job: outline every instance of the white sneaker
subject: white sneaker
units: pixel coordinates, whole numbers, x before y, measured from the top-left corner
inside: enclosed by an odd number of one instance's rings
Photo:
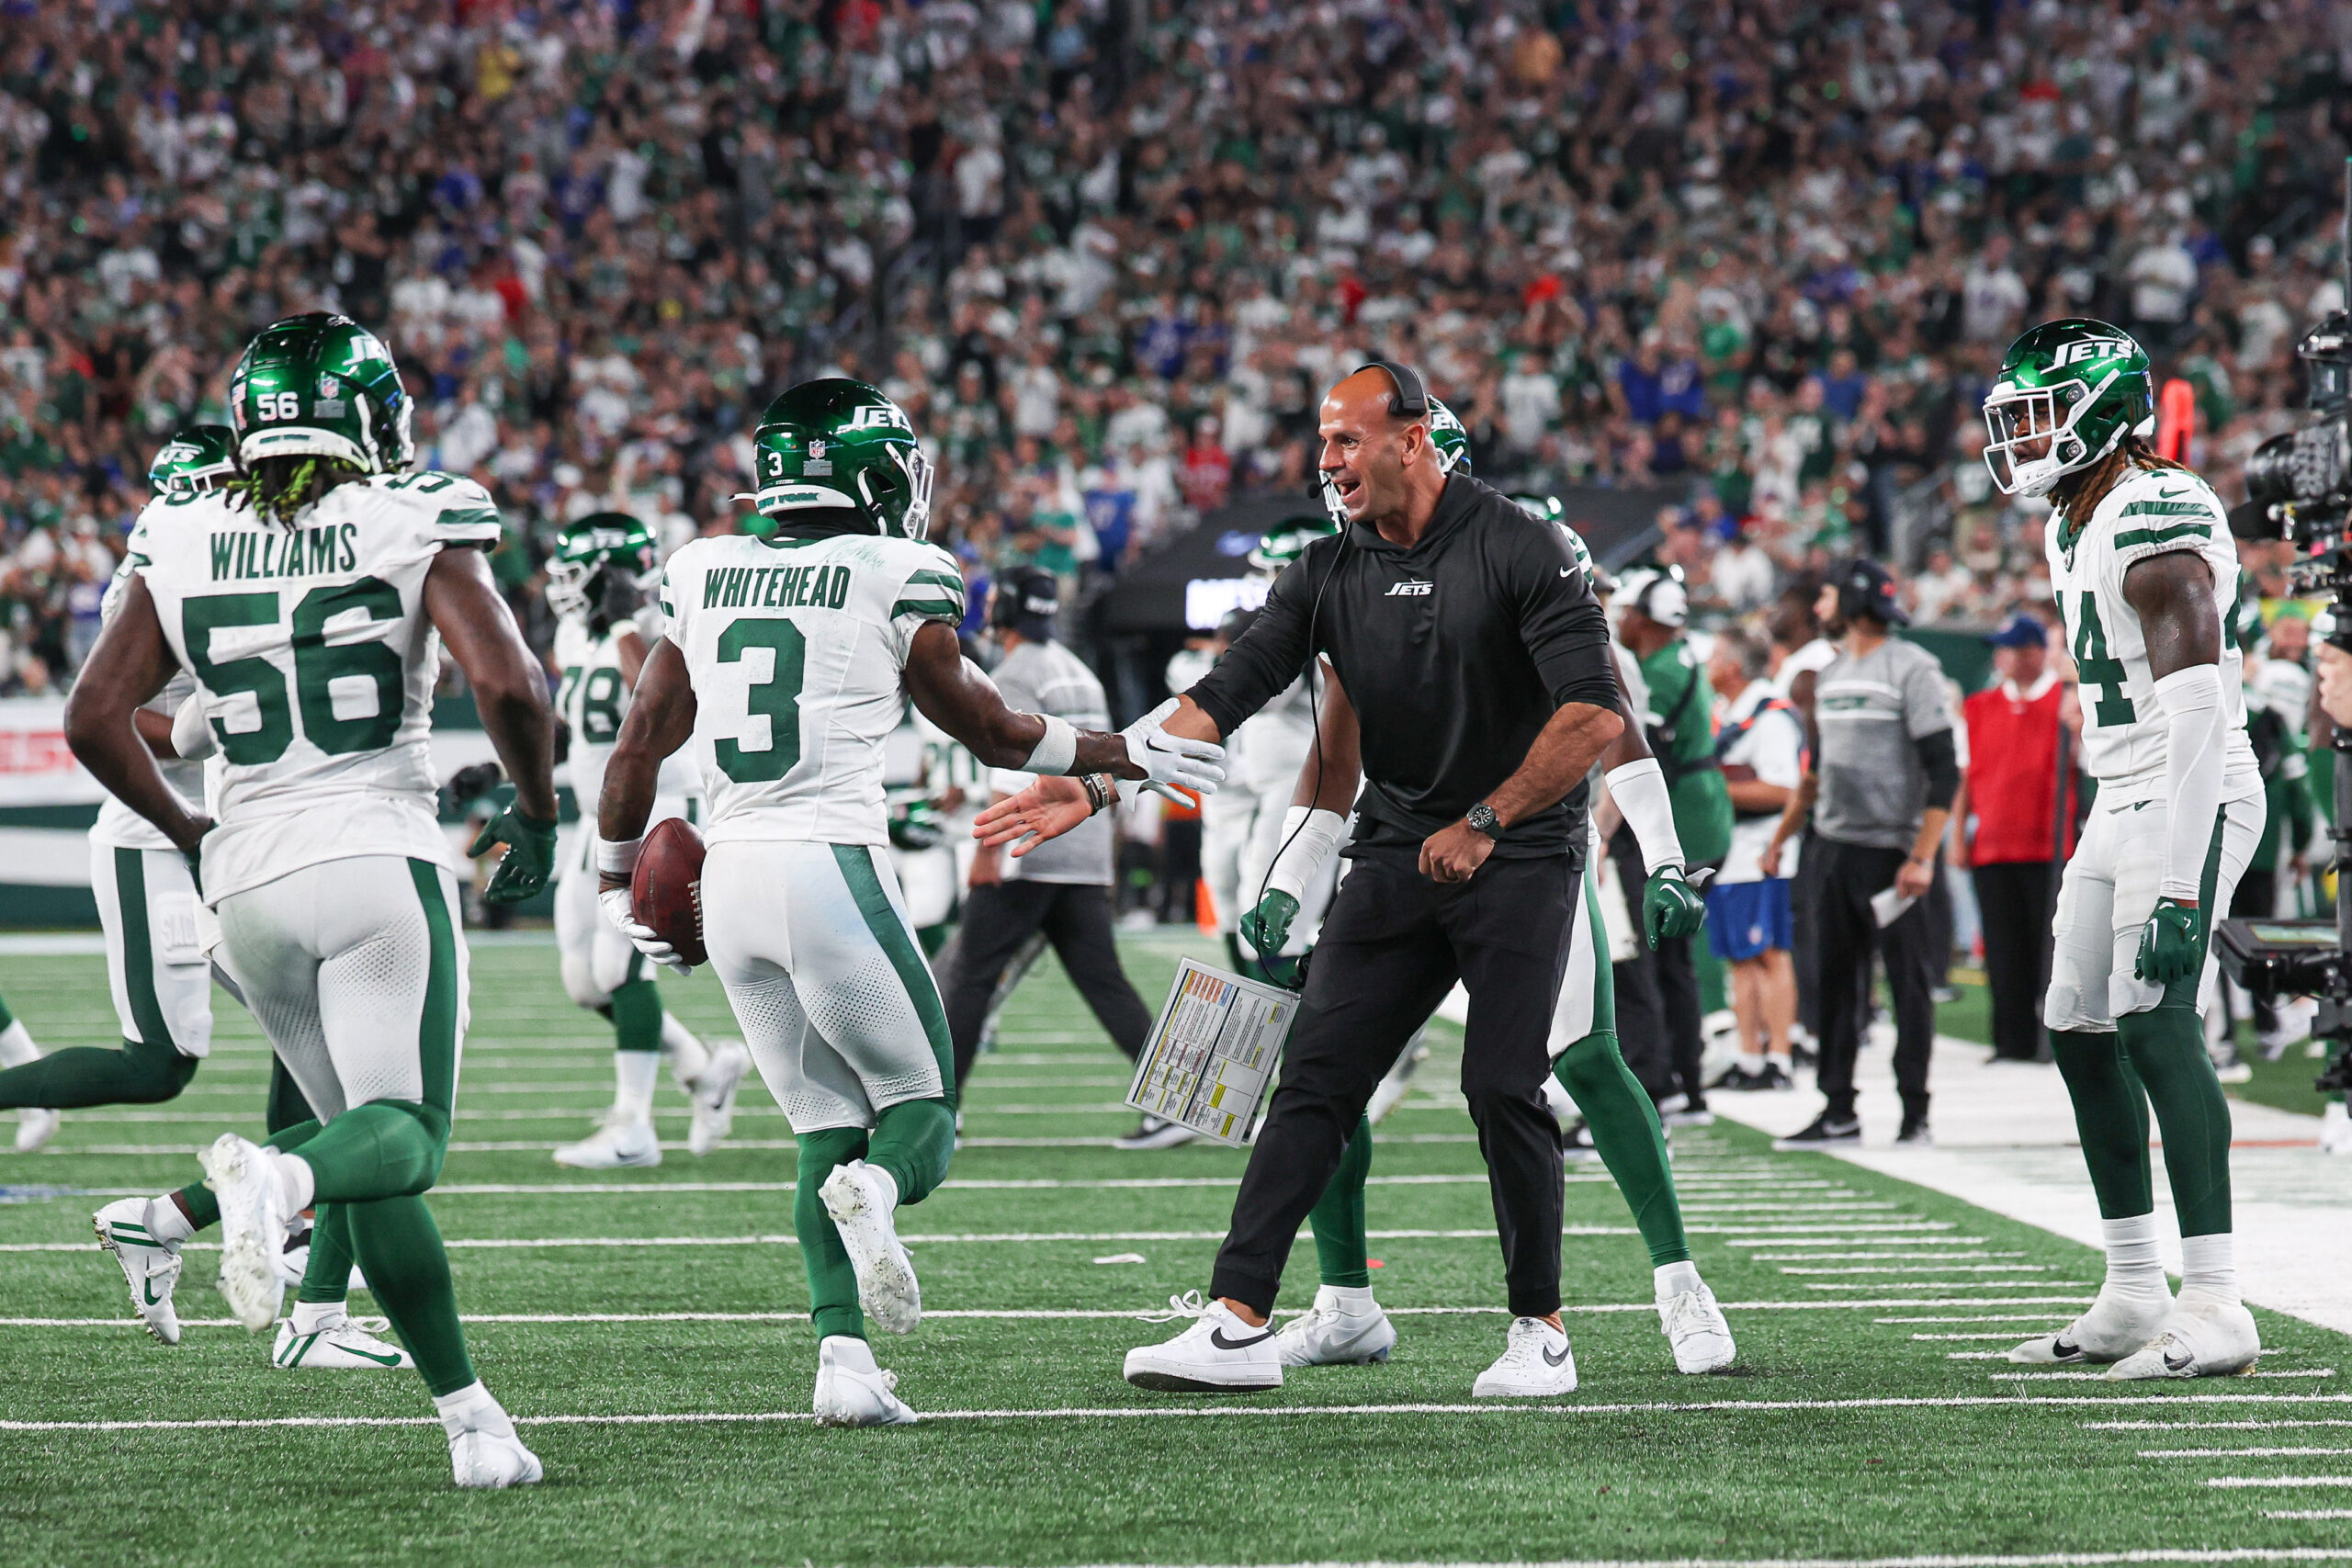
[[[1377,1124],[1401,1102],[1419,1066],[1429,1058],[1431,1050],[1421,1034],[1417,1034],[1408,1044],[1395,1063],[1375,1087],[1367,1105],[1365,1115],[1372,1123]]]
[[[537,1456],[522,1444],[517,1436],[481,1430],[469,1430],[451,1436],[449,1445],[455,1484],[463,1489],[503,1489],[512,1485],[539,1483],[545,1472]]]
[[[124,1198],[106,1205],[93,1215],[93,1226],[101,1247],[114,1257],[126,1277],[135,1314],[151,1335],[164,1345],[177,1345],[182,1333],[172,1296],[182,1269],[181,1243],[156,1241],[145,1224],[147,1199]]]
[[[202,1162],[221,1210],[221,1258],[218,1285],[234,1314],[248,1330],[256,1333],[269,1327],[277,1317],[284,1291],[277,1272],[287,1227],[286,1203],[271,1152],[233,1134],[224,1134],[203,1154]]]
[[[2122,1360],[2157,1337],[2173,1305],[2169,1293],[2155,1297],[2111,1295],[2104,1287],[2090,1308],[2061,1332],[2030,1340],[2006,1353],[2011,1363],[2033,1365],[2107,1364]]]
[[[1127,1382],[1154,1391],[1209,1393],[1245,1392],[1281,1387],[1284,1375],[1272,1326],[1251,1327],[1217,1299],[1204,1303],[1196,1291],[1170,1299],[1174,1315],[1194,1317],[1193,1325],[1167,1342],[1131,1349],[1125,1358],[1123,1374]]]
[[[2253,1371],[2261,1349],[2258,1330],[2248,1310],[2236,1303],[2177,1302],[2154,1340],[2111,1366],[2106,1376],[2114,1382],[2230,1376]]]
[[[1542,1318],[1517,1317],[1510,1326],[1506,1352],[1476,1379],[1472,1397],[1547,1397],[1574,1393],[1578,1383],[1569,1337]]]
[[[894,1372],[877,1368],[867,1342],[847,1336],[828,1336],[820,1342],[820,1366],[814,1386],[813,1407],[818,1425],[857,1427],[915,1423],[919,1415],[895,1394],[897,1381]]]
[[[1657,1303],[1662,1329],[1668,1338],[1679,1371],[1685,1374],[1702,1374],[1727,1368],[1736,1359],[1736,1346],[1730,1328],[1711,1290],[1702,1283],[1695,1290],[1682,1291]]]
[[[62,1123],[62,1111],[51,1109],[26,1108],[19,1111],[19,1125],[15,1141],[15,1151],[19,1154],[30,1154],[38,1152],[46,1145]]]
[[[2352,1114],[2341,1100],[2329,1101],[2324,1111],[2317,1148],[2324,1154],[2341,1156],[2352,1154]]]
[[[738,1089],[752,1062],[747,1047],[740,1041],[722,1042],[712,1050],[709,1062],[691,1088],[694,1110],[688,1141],[689,1152],[697,1156],[707,1155],[727,1137],[731,1129]]]
[[[553,1153],[554,1163],[572,1168],[597,1169],[659,1167],[662,1156],[655,1131],[650,1122],[609,1122],[589,1137],[578,1143],[560,1147]]]
[[[1335,1287],[1319,1287],[1312,1310],[1290,1321],[1277,1332],[1273,1342],[1278,1360],[1284,1368],[1342,1364],[1358,1365],[1386,1361],[1397,1337],[1390,1320],[1367,1293],[1363,1311],[1351,1311],[1342,1302]]]
[[[886,1195],[886,1176],[857,1159],[837,1168],[820,1189],[820,1197],[841,1235],[856,1276],[861,1308],[881,1327],[891,1333],[909,1334],[919,1325],[921,1314],[921,1291],[910,1258],[897,1235],[894,1224],[895,1196]]]
[[[320,1329],[298,1335],[290,1319],[281,1320],[271,1359],[273,1365],[282,1370],[352,1369],[413,1370],[415,1362],[403,1348],[367,1332],[356,1321],[346,1316]]]

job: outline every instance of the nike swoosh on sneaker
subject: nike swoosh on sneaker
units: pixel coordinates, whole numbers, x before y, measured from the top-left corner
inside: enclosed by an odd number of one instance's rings
[[[2052,1352],[2054,1359],[2063,1361],[2076,1359],[2082,1354],[2079,1348],[2067,1342],[2061,1337],[2053,1337]]]
[[[2164,1354],[2165,1364],[2169,1371],[2177,1373],[2187,1371],[2194,1365],[2195,1358],[2192,1354],[2185,1352],[2168,1351]]]
[[[1556,1369],[1567,1360],[1571,1352],[1568,1347],[1564,1346],[1556,1356],[1547,1348],[1541,1352],[1546,1364]]]
[[[386,1367],[398,1367],[401,1358],[397,1353],[390,1355],[379,1355],[348,1345],[336,1347],[348,1353]]]
[[[160,1304],[164,1298],[156,1295],[153,1291],[152,1280],[142,1280],[141,1284],[146,1304],[151,1305]]]
[[[1241,1350],[1273,1337],[1274,1332],[1271,1327],[1248,1339],[1235,1340],[1227,1338],[1221,1327],[1212,1329],[1210,1340],[1215,1348],[1226,1350]]]

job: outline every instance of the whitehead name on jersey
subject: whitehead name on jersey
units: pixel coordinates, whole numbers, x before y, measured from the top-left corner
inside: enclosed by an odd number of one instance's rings
[[[449,844],[437,822],[428,736],[439,640],[423,609],[423,586],[433,559],[445,547],[491,547],[500,538],[499,518],[488,493],[470,480],[432,472],[347,481],[288,525],[265,521],[228,492],[160,497],[142,513],[130,544],[134,569],[145,577],[165,635],[196,686],[220,747],[216,802],[219,826],[203,845],[204,894],[212,902],[314,863],[358,855],[396,854],[449,865]]]
[[[2243,655],[2233,631],[2240,570],[2220,498],[2203,479],[2184,469],[2132,469],[2105,496],[2077,533],[2067,520],[2052,518],[2046,550],[2052,581],[2080,677],[2086,763],[2101,784],[2102,798],[2121,802],[2153,797],[2163,791],[2168,722],[2157,697],[2140,617],[2125,598],[2122,581],[2131,567],[2159,553],[2194,550],[2211,568],[2221,639],[2220,682],[2229,739],[2225,766],[2233,777],[2257,766],[2247,735],[2243,686]]]
[[[584,615],[561,619],[554,639],[554,653],[560,674],[556,708],[569,728],[569,781],[582,818],[593,821],[596,815],[605,769],[635,694],[624,678],[616,627],[596,636]],[[702,784],[689,754],[682,751],[663,761],[657,781],[658,797],[700,796]],[[649,651],[663,631],[659,607],[649,604],[634,622]]]
[[[691,746],[710,810],[709,841],[783,840],[876,846],[887,843],[884,744],[904,712],[902,672],[914,635],[925,621],[961,624],[966,590],[953,557],[935,545],[875,535],[786,536],[767,542],[740,535],[705,538],[686,545],[667,562],[661,598],[666,635],[684,653],[698,706]]]

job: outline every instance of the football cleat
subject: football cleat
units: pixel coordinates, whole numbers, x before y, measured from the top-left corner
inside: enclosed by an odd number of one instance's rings
[[[2112,1365],[2106,1375],[2112,1381],[2181,1379],[2238,1375],[2254,1371],[2261,1349],[2258,1329],[2249,1311],[2238,1303],[2176,1303],[2154,1340]]]
[[[299,1288],[307,1271],[314,1227],[311,1219],[298,1216],[290,1224],[278,1260],[278,1270],[281,1282],[288,1289]]]
[[[1154,1150],[1176,1146],[1197,1140],[1200,1135],[1190,1127],[1145,1113],[1133,1132],[1114,1141],[1114,1147],[1128,1151]]]
[[[718,1043],[712,1051],[709,1061],[692,1087],[693,1112],[688,1140],[689,1152],[697,1156],[707,1155],[727,1137],[731,1129],[738,1091],[752,1061],[746,1045],[736,1040]],[[658,1164],[658,1143],[655,1151]]]
[[[556,1164],[572,1168],[597,1169],[659,1167],[662,1158],[657,1134],[650,1122],[609,1122],[582,1141],[557,1148],[552,1156]]]
[[[890,1333],[910,1333],[921,1319],[921,1291],[911,1261],[894,1229],[895,1200],[886,1200],[881,1172],[856,1159],[835,1168],[820,1189],[820,1196],[847,1250],[856,1279],[861,1307],[880,1326]]]
[[[272,1356],[272,1364],[282,1370],[350,1369],[413,1370],[415,1363],[405,1350],[366,1331],[355,1320],[345,1317],[319,1330],[297,1334],[290,1319],[281,1321]]]
[[[1564,1331],[1541,1318],[1517,1317],[1509,1327],[1506,1351],[1475,1381],[1472,1397],[1550,1397],[1575,1392],[1578,1382],[1570,1340]]]
[[[1203,1303],[1196,1292],[1170,1299],[1175,1315],[1194,1317],[1195,1321],[1175,1337],[1157,1345],[1137,1348],[1126,1353],[1122,1372],[1126,1382],[1139,1387],[1162,1392],[1223,1393],[1260,1391],[1283,1386],[1283,1368],[1272,1325],[1252,1327],[1217,1299]]]
[[[217,1286],[247,1330],[258,1333],[275,1323],[284,1291],[277,1271],[288,1218],[272,1152],[232,1134],[224,1134],[203,1154],[202,1160],[221,1213],[221,1259]]]
[[[1343,1364],[1358,1365],[1386,1361],[1397,1337],[1392,1324],[1376,1303],[1366,1300],[1364,1312],[1351,1311],[1341,1303],[1335,1287],[1319,1287],[1313,1309],[1284,1325],[1276,1334],[1273,1343],[1279,1363],[1284,1368]]]
[[[502,1434],[481,1430],[469,1430],[451,1436],[449,1445],[455,1484],[466,1489],[503,1489],[511,1485],[537,1483],[545,1477],[541,1461],[511,1432]]]
[[[136,1316],[149,1334],[165,1345],[176,1345],[182,1337],[173,1295],[181,1269],[180,1243],[156,1241],[145,1223],[148,1200],[133,1197],[112,1201],[93,1214],[93,1226],[101,1247],[114,1257],[125,1275]]]
[[[54,1134],[62,1122],[62,1111],[51,1109],[27,1108],[19,1111],[19,1124],[15,1140],[15,1151],[19,1154],[33,1154],[43,1148]]]
[[[2352,1155],[2352,1112],[2348,1112],[2346,1104],[2340,1100],[2330,1100],[2324,1108],[2318,1141],[2320,1153],[2331,1155]]]
[[[820,1344],[820,1366],[814,1385],[813,1408],[818,1425],[856,1427],[915,1423],[919,1415],[895,1394],[897,1381],[894,1372],[877,1368],[867,1342],[847,1336],[826,1336]]]
[[[1711,1291],[1702,1283],[1695,1290],[1679,1292],[1657,1303],[1661,1329],[1668,1338],[1679,1372],[1695,1375],[1719,1371],[1733,1364],[1736,1352],[1731,1330]]]
[[[1773,1148],[1777,1151],[1796,1151],[1849,1145],[1859,1145],[1862,1138],[1859,1118],[1851,1115],[1838,1117],[1825,1111],[1804,1128],[1794,1134],[1774,1140]]]
[[[2032,1365],[2106,1364],[2120,1361],[2146,1346],[2160,1334],[2173,1305],[2168,1292],[2150,1298],[2112,1294],[2103,1289],[2090,1309],[2060,1332],[2029,1340],[2007,1352],[2006,1359],[2012,1363]]]
[[[1430,1050],[1423,1035],[1417,1034],[1402,1052],[1396,1062],[1374,1088],[1364,1114],[1372,1123],[1377,1124],[1401,1102],[1419,1066],[1430,1057]]]

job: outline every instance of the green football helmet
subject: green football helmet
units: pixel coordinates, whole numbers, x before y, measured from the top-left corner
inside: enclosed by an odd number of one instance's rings
[[[275,321],[249,344],[232,374],[230,401],[240,440],[238,457],[246,467],[271,457],[309,456],[327,458],[371,474],[403,471],[413,461],[413,409],[389,350],[379,339],[344,315],[312,312]]]
[[[1984,406],[1989,438],[1984,457],[1996,483],[2003,492],[2044,497],[2066,475],[2092,466],[2111,453],[2127,434],[2152,434],[2155,405],[2150,364],[2144,350],[2124,331],[2096,320],[2075,318],[2044,323],[2021,335],[2008,350]]]
[[[1303,513],[1284,520],[1268,530],[1246,558],[1251,570],[1270,577],[1277,576],[1302,554],[1317,539],[1331,536],[1340,529],[1329,515]]]
[[[904,410],[873,386],[844,378],[826,378],[792,387],[771,402],[753,435],[757,489],[752,498],[765,525],[751,525],[748,530],[763,537],[775,530],[784,515],[795,511],[823,508],[853,510],[877,534],[921,540],[928,531],[933,472]]]
[[[238,472],[236,432],[225,425],[193,424],[183,427],[156,453],[148,474],[151,490],[158,495],[182,495],[209,491]]]
[[[1466,430],[1458,417],[1440,400],[1431,394],[1429,399],[1428,430],[1430,441],[1438,452],[1441,471],[1445,474],[1472,474],[1472,464]]]
[[[547,603],[560,617],[587,616],[600,603],[597,576],[606,570],[627,573],[633,581],[652,570],[657,563],[656,541],[649,525],[633,515],[615,511],[590,514],[561,528],[555,553],[548,564]]]

